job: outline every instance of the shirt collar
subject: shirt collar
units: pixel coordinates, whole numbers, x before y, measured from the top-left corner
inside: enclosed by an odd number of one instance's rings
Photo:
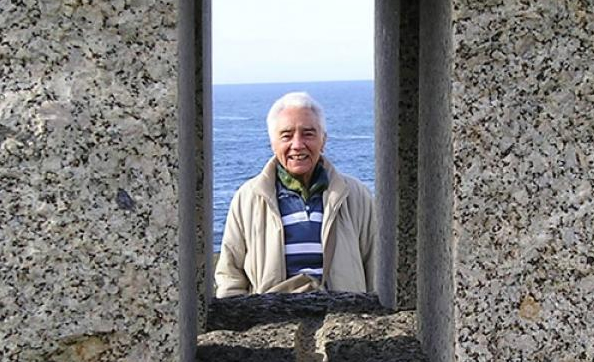
[[[312,181],[310,187],[306,188],[299,180],[290,175],[286,169],[277,161],[276,172],[277,178],[283,186],[290,190],[294,191],[301,195],[304,200],[308,200],[312,196],[318,193],[323,193],[328,187],[329,182],[327,173],[322,164],[321,159],[316,165],[312,177]]]

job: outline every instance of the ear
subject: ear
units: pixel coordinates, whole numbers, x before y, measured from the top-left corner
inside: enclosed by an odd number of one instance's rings
[[[327,134],[328,133],[324,132],[323,137],[321,151],[322,154],[324,151],[327,139]]]

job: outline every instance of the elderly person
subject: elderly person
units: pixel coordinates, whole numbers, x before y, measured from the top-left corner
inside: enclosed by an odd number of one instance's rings
[[[374,290],[374,251],[377,238],[373,203],[370,192],[359,180],[339,173],[322,154],[327,137],[322,109],[314,99],[304,92],[287,93],[273,104],[267,118],[268,130],[273,156],[258,175],[244,183],[234,195],[227,218],[215,275],[217,298],[251,293],[288,292],[302,292],[322,290],[369,292]]]

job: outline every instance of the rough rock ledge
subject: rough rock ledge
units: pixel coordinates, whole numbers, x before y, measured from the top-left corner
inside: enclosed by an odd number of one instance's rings
[[[415,336],[416,322],[414,311],[395,312],[381,306],[376,295],[370,294],[316,292],[303,294],[270,294],[241,296],[213,300],[209,307],[207,333],[198,336],[197,361],[243,361],[305,362],[340,361],[374,362],[385,361],[428,361]]]

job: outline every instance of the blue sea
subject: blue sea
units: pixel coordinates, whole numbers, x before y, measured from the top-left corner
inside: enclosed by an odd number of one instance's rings
[[[219,252],[227,211],[234,193],[243,182],[259,173],[266,162],[272,156],[266,125],[266,116],[272,104],[285,93],[293,91],[306,91],[321,104],[325,112],[328,137],[324,154],[341,172],[356,176],[374,192],[374,135],[373,112],[373,81],[334,81],[332,82],[252,84],[232,85],[213,85],[214,110],[214,251]]]

